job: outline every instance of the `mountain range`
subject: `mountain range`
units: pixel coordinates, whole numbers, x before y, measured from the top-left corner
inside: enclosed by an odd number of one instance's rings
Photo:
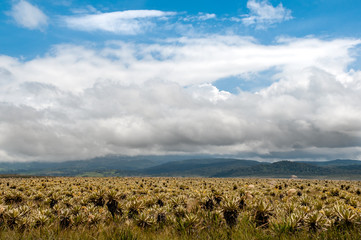
[[[134,157],[112,156],[107,156],[87,160],[56,162],[36,162],[18,163],[0,162],[0,174],[5,175],[11,174],[41,176],[97,176],[101,177],[106,176],[160,176],[183,177],[263,177],[288,178],[294,175],[301,178],[315,178],[344,179],[361,180],[361,161],[357,160],[341,159],[326,161],[306,161],[298,162],[285,160],[271,163],[252,160],[229,158],[221,158],[197,156],[189,159],[182,159],[182,156],[164,156],[160,157],[152,156]]]

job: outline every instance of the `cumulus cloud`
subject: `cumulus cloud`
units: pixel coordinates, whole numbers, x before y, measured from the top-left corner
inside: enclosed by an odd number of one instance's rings
[[[121,11],[105,13],[86,14],[77,16],[67,16],[62,18],[67,27],[77,30],[86,31],[104,31],[119,34],[123,34],[132,35],[140,33],[149,28],[155,24],[150,20],[159,19],[164,19],[168,16],[174,15],[174,12],[166,12],[155,10],[130,10],[126,11]]]
[[[36,29],[40,29],[41,30],[48,25],[48,17],[37,7],[24,0],[21,0],[12,6],[12,10],[8,13],[16,22],[16,23],[25,28],[32,29],[32,30]]]
[[[71,45],[58,45],[46,56],[23,62],[7,56],[0,56],[0,77],[7,81],[1,81],[0,96],[0,155],[3,160],[57,160],[80,159],[109,154],[135,155],[140,154],[183,154],[187,153],[224,154],[258,157],[341,157],[360,158],[361,148],[361,72],[346,69],[353,60],[350,51],[361,43],[358,39],[337,39],[328,41],[317,39],[280,39],[275,45],[262,45],[252,39],[233,36],[214,36],[194,39],[182,38],[147,44],[132,44],[121,42],[112,42],[106,47],[98,50]],[[235,95],[218,89],[211,83],[223,77],[257,73],[271,68],[277,69],[277,73],[271,76],[275,81],[257,92],[242,91]]]
[[[283,7],[281,2],[277,7],[273,7],[267,0],[249,0],[247,3],[247,7],[250,11],[249,15],[245,15],[242,19],[243,24],[247,25],[247,26],[251,25],[255,25],[259,29],[263,29],[273,24],[282,22],[288,20],[292,19],[291,10],[287,9]]]

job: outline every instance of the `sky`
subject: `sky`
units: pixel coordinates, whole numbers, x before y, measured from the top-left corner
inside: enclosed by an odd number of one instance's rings
[[[301,160],[361,159],[361,29],[360,0],[319,0],[312,1],[296,0],[253,0],[199,1],[131,0],[109,1],[62,0],[56,1],[34,0],[2,0],[0,4],[0,161],[60,161],[86,159],[108,155],[223,155],[267,161],[282,159]]]

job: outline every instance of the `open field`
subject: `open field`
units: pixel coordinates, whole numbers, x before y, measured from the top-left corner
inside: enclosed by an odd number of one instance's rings
[[[177,178],[1,178],[0,183],[1,198],[0,203],[0,239],[7,239],[312,239],[361,239],[361,182],[354,181],[262,179]]]

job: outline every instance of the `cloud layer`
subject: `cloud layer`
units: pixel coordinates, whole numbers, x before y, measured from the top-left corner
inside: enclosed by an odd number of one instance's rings
[[[358,39],[338,39],[327,41],[314,38],[296,39],[281,39],[273,45],[263,45],[250,38],[214,35],[203,38],[178,38],[146,44],[133,44],[122,42],[110,42],[101,50],[72,45],[58,45],[45,56],[24,62],[7,56],[0,56],[0,156],[2,160],[55,160],[80,159],[109,154],[184,154],[188,153],[231,154],[256,157],[326,157],[335,156],[361,158],[361,106],[361,73],[347,68],[353,60],[350,50],[361,44]],[[276,69],[276,73],[269,76],[274,82],[257,92],[248,92],[241,89],[237,95],[218,89],[211,84],[221,78],[233,76],[246,79],[268,69]]]
[[[8,14],[14,19],[16,23],[25,28],[32,29],[30,30],[39,29],[41,30],[48,25],[48,17],[37,7],[24,0],[20,0],[20,1],[13,5],[11,10]]]
[[[247,77],[247,75],[273,68],[292,73],[310,67],[318,68],[339,76],[344,75],[344,70],[352,60],[348,53],[349,49],[359,44],[359,40],[347,39],[338,39],[330,41],[324,41],[317,39],[280,39],[276,45],[264,45],[257,43],[254,39],[235,36],[223,36],[215,35],[204,38],[179,38],[148,44],[140,44],[115,41],[109,42],[105,48],[99,50],[72,45],[57,45],[46,56],[22,63],[15,59],[7,58],[5,69],[13,74],[14,78],[29,82],[34,81],[53,85],[62,90],[67,91],[79,92],[86,88],[90,88],[99,82],[109,80],[126,85],[133,84],[142,84],[148,81],[167,81],[176,83],[183,86],[211,83],[219,79],[231,76]]]

